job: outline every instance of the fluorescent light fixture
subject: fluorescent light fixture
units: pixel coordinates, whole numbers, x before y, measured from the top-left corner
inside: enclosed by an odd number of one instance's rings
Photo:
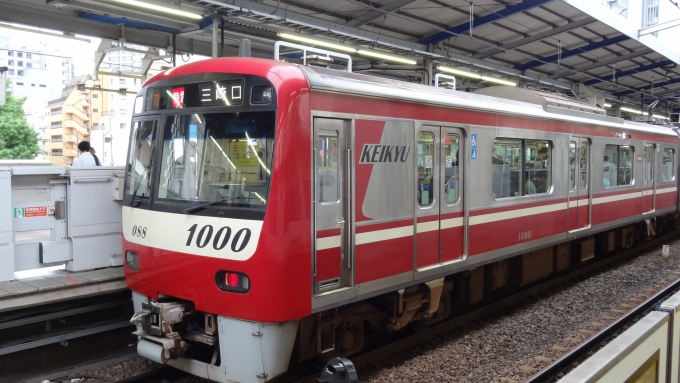
[[[653,114],[652,116],[655,118],[660,119],[668,119],[670,118],[662,115]]]
[[[621,107],[620,110],[623,111],[630,113],[638,114],[642,115],[644,113],[638,110],[625,107]]]
[[[196,20],[202,20],[205,16],[197,14],[180,10],[175,8],[153,4],[136,0],[112,0],[112,1],[129,5],[160,12],[180,16],[190,18]]]
[[[517,84],[515,82],[504,80],[498,78],[486,76],[482,76],[481,78],[482,80],[491,82],[498,83],[503,85],[512,86],[516,86]]]
[[[469,72],[456,69],[449,67],[442,66],[438,66],[437,69],[441,71],[459,75],[475,79],[480,79],[486,81],[497,83],[504,85],[511,86],[516,86],[515,82],[505,80],[494,77],[484,76]]]
[[[289,34],[285,33],[279,33],[278,35],[283,38],[291,40],[298,41],[314,45],[326,47],[331,49],[343,51],[352,53],[356,53],[357,51],[356,49],[333,43],[309,38],[298,35]]]
[[[378,58],[410,65],[416,65],[417,63],[416,61],[396,56],[389,55],[378,53],[374,51],[362,50],[358,50],[358,53],[364,55]]]
[[[438,66],[437,69],[442,71],[467,77],[477,79],[481,79],[482,77],[481,75],[475,74],[473,73],[460,70],[449,67],[442,66]]]
[[[606,103],[604,105],[605,108],[609,108],[612,107],[612,104]]]

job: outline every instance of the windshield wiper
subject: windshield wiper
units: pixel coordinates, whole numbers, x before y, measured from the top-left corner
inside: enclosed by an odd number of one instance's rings
[[[133,207],[137,207],[134,204],[137,194],[142,182],[142,178],[140,177],[138,181],[132,196],[132,198],[129,206]]]
[[[223,200],[219,200],[217,201],[213,201],[198,205],[193,206],[183,209],[184,214],[185,213],[191,213],[195,211],[199,210],[208,206],[223,202],[225,201]]]
[[[225,198],[221,200],[209,202],[193,206],[183,209],[184,214],[185,213],[191,213],[198,210],[202,209],[208,206],[220,203],[231,201],[237,199],[249,200],[254,199],[259,199],[255,197],[233,197],[231,198]]]

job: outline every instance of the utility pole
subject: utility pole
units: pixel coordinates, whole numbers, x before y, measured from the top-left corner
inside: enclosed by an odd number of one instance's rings
[[[4,66],[0,67],[0,106],[4,106],[6,102],[6,75],[8,68]]]

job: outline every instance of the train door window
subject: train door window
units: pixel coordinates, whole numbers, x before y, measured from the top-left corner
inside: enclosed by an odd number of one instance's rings
[[[434,135],[431,133],[420,133],[418,136],[418,152],[417,163],[418,169],[417,186],[417,201],[420,206],[430,206],[433,202],[433,183],[434,169],[436,168],[434,152]]]
[[[576,141],[570,141],[570,151],[569,156],[570,154],[569,162],[570,160],[569,188],[572,192],[576,187],[576,181],[575,183],[576,177]]]
[[[494,142],[492,158],[493,169],[492,178],[492,190],[494,198],[502,198],[520,195],[522,176],[520,171],[522,158],[521,151],[522,141],[513,139],[496,139]]]
[[[588,162],[587,144],[584,142],[582,142],[580,148],[580,159],[579,163],[580,169],[579,173],[580,183],[580,188],[584,191],[587,187],[587,171],[588,165],[587,160]]]
[[[675,149],[665,148],[663,153],[662,172],[662,178],[663,182],[675,180],[675,168],[674,163]]]
[[[446,163],[444,170],[445,174],[444,193],[446,204],[451,205],[458,202],[460,185],[459,178],[459,139],[458,135],[452,134],[447,134],[444,140],[444,154]]]
[[[338,201],[338,133],[334,131],[323,131],[319,133],[317,149],[318,161],[318,178],[320,190],[320,202],[334,202]]]
[[[603,182],[605,187],[612,186],[631,185],[633,181],[633,169],[634,147],[625,145],[609,145],[605,145]]]
[[[550,143],[546,141],[525,140],[525,160],[523,168],[525,169],[525,178],[524,182],[523,195],[546,193],[550,191],[551,181],[551,156]]]
[[[654,171],[653,167],[654,161],[654,145],[645,145],[644,148],[643,176],[643,184],[653,183],[653,175]]]
[[[127,194],[136,195],[136,198],[143,198],[149,196],[150,183],[153,166],[153,161],[156,150],[156,142],[157,120],[146,120],[144,121],[135,121],[131,138],[129,158],[127,164],[127,171],[129,174],[129,180],[127,188]]]

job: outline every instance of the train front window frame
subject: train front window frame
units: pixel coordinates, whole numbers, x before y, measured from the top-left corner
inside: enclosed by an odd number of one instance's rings
[[[546,140],[507,138],[496,138],[493,143],[492,158],[492,196],[495,200],[516,197],[546,195],[552,193],[552,171],[553,145],[552,141]]]
[[[157,145],[156,137],[158,133],[158,119],[146,119],[142,120],[134,120],[130,142],[130,149],[126,169],[128,175],[126,189],[126,194],[131,195],[140,202],[143,199],[148,199],[152,189],[152,176]]]
[[[169,201],[194,205],[198,203],[209,203],[219,208],[241,208],[265,211],[269,197],[273,159],[275,124],[275,111],[263,111],[261,112],[224,112],[171,114],[166,117],[162,144],[160,171],[156,196],[159,201]]]

